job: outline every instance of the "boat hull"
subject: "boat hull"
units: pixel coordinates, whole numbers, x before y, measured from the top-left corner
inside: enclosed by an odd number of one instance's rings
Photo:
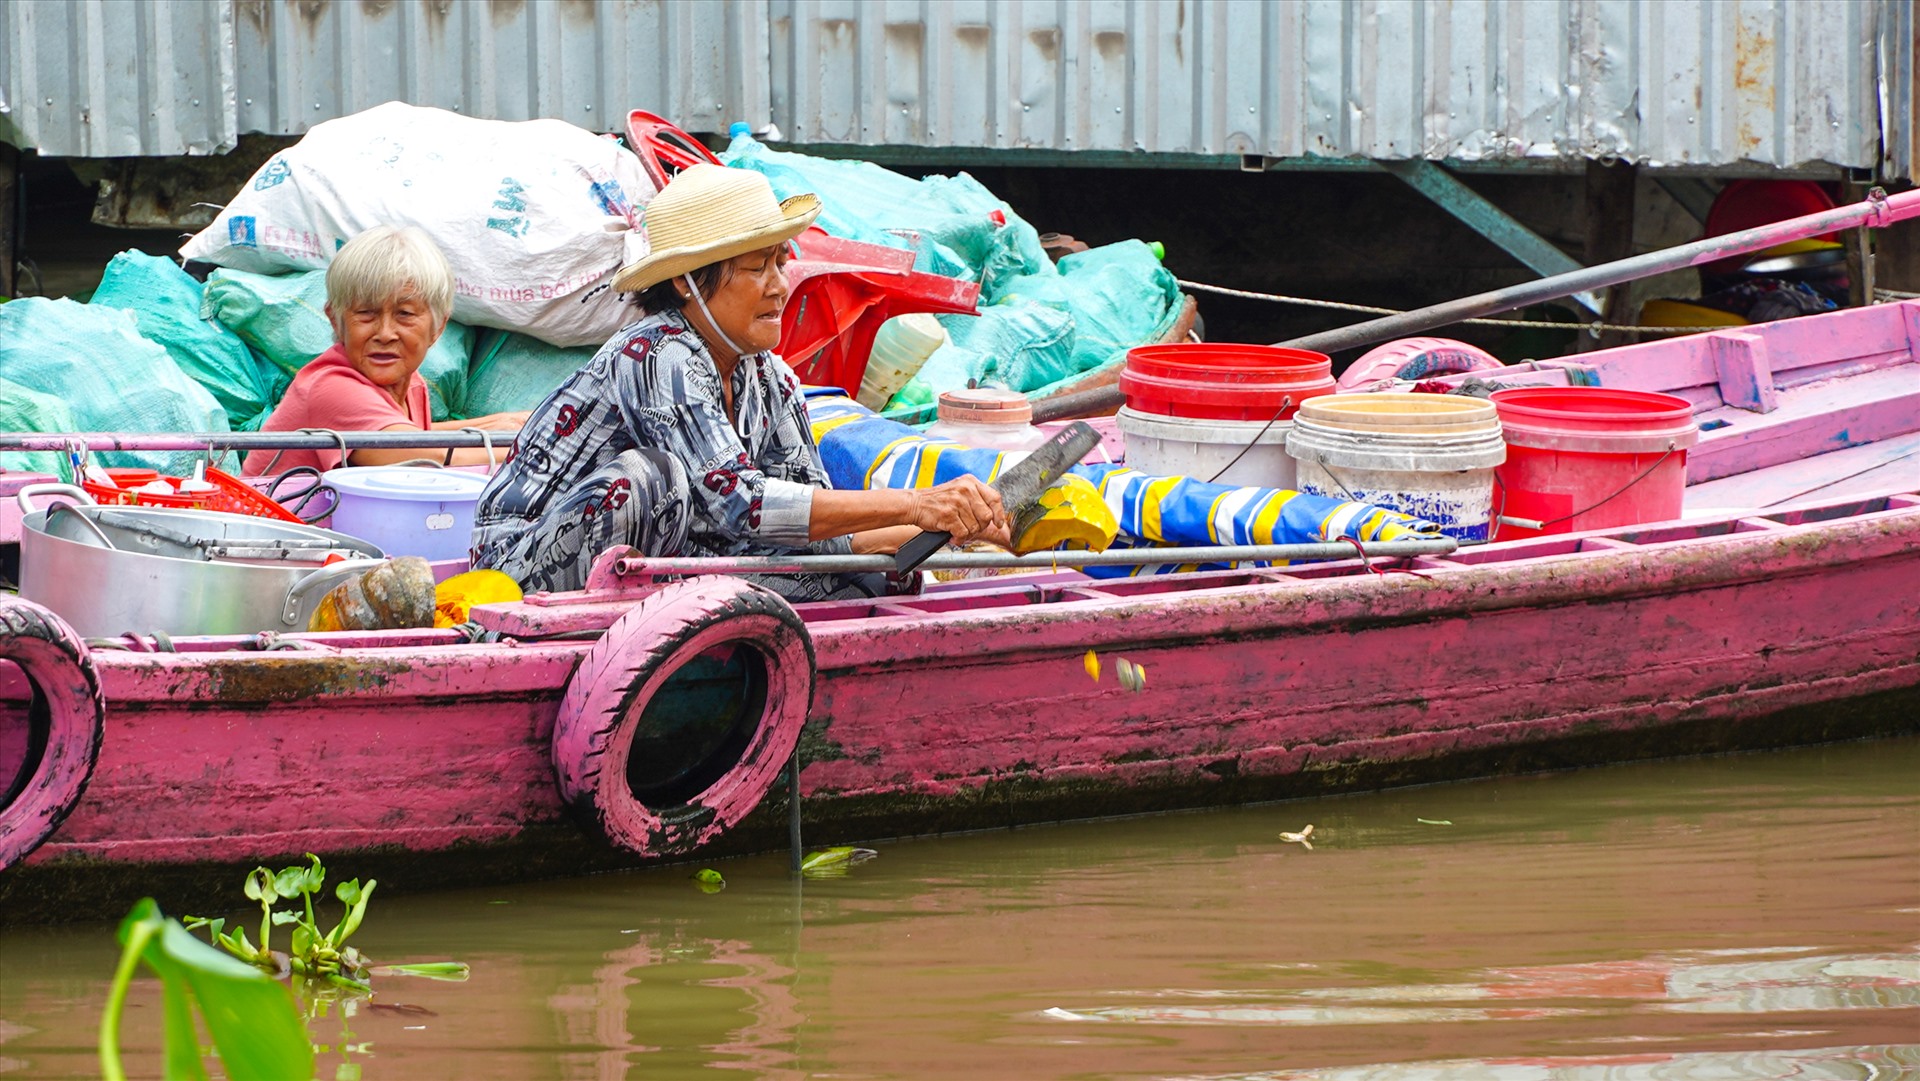
[[[1688,753],[1768,747],[1920,730],[1920,500],[1909,494],[1766,518],[1735,518],[1498,544],[1372,571],[1356,562],[1100,582],[1062,575],[1035,581],[983,580],[895,601],[803,606],[819,669],[800,745],[803,820],[810,844],[1282,798]],[[180,653],[93,652],[107,709],[100,754],[87,791],[48,842],[0,878],[0,922],[110,915],[141,894],[196,907],[234,887],[234,870],[316,853],[346,873],[405,890],[556,875],[646,863],[576,829],[555,790],[552,733],[562,697],[591,642],[545,636],[605,629],[651,587],[535,598],[494,613],[517,638],[461,645],[450,631],[315,637],[325,650],[257,653],[230,639],[184,644]],[[760,808],[701,854],[705,857],[784,846],[788,800],[778,785]],[[1116,678],[1121,658],[1146,673],[1137,691]]]

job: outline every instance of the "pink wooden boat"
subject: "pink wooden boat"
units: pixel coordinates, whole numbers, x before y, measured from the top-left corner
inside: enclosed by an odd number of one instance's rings
[[[0,602],[0,895],[0,920],[107,913],[142,893],[187,900],[232,887],[235,868],[318,853],[333,866],[410,890],[784,847],[790,803],[781,774],[796,750],[807,839],[824,843],[1266,799],[1641,758],[1888,734],[1920,728],[1920,304],[1906,302],[1612,350],[1481,375],[1516,384],[1589,381],[1682,394],[1708,426],[1690,457],[1689,515],[1680,520],[1488,544],[1447,554],[1099,581],[1071,572],[946,583],[917,598],[788,606],[736,579],[714,575],[661,584],[641,560],[606,557],[587,590],[478,609],[487,641],[453,630],[202,638],[91,649],[50,613],[21,601]],[[1121,658],[1146,674],[1136,691],[1114,677]]]

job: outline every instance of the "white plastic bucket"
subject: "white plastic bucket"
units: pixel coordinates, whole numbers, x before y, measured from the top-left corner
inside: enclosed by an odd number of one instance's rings
[[[396,466],[371,466],[334,469],[323,474],[323,482],[334,489],[338,497],[327,528],[373,543],[391,556],[418,555],[431,561],[465,558],[469,553],[476,504],[487,478],[461,470]]]
[[[1506,448],[1497,412],[1489,401],[1453,395],[1371,393],[1320,396],[1303,403],[1287,439],[1287,449],[1298,465],[1298,491],[1333,498],[1354,500],[1403,512],[1438,524],[1444,533],[1466,543],[1487,540],[1492,509],[1494,470],[1506,460]]]
[[[1285,447],[1292,420],[1271,422],[1210,419],[1156,415],[1120,407],[1114,421],[1125,437],[1127,466],[1144,473],[1166,476],[1184,476],[1228,485],[1293,489],[1296,481],[1295,463]]]
[[[927,313],[910,313],[889,319],[883,323],[875,337],[855,400],[876,411],[884,408],[891,397],[907,384],[933,352],[948,341],[948,335],[937,319]]]

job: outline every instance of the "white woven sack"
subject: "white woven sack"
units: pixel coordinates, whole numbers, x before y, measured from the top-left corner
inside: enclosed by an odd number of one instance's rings
[[[271,158],[209,226],[182,246],[182,257],[240,270],[271,274],[324,268],[344,241],[377,224],[421,226],[440,245],[456,274],[455,321],[522,332],[559,346],[599,345],[636,315],[626,298],[607,285],[616,269],[646,253],[645,231],[632,228],[655,191],[636,155],[614,141],[556,119],[504,123],[392,102],[315,126],[295,145]]]

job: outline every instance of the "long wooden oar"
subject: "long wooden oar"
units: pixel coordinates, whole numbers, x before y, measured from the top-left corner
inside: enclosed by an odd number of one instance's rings
[[[1920,215],[1920,189],[1887,197],[1876,188],[1872,196],[1861,202],[1750,229],[1696,241],[1311,335],[1276,344],[1328,353],[1374,344],[1478,317],[1507,311],[1672,270],[1688,268],[1840,229],[1858,226],[1883,227]],[[1124,403],[1124,397],[1116,385],[1037,402],[1032,413],[1035,421],[1106,414]]]

